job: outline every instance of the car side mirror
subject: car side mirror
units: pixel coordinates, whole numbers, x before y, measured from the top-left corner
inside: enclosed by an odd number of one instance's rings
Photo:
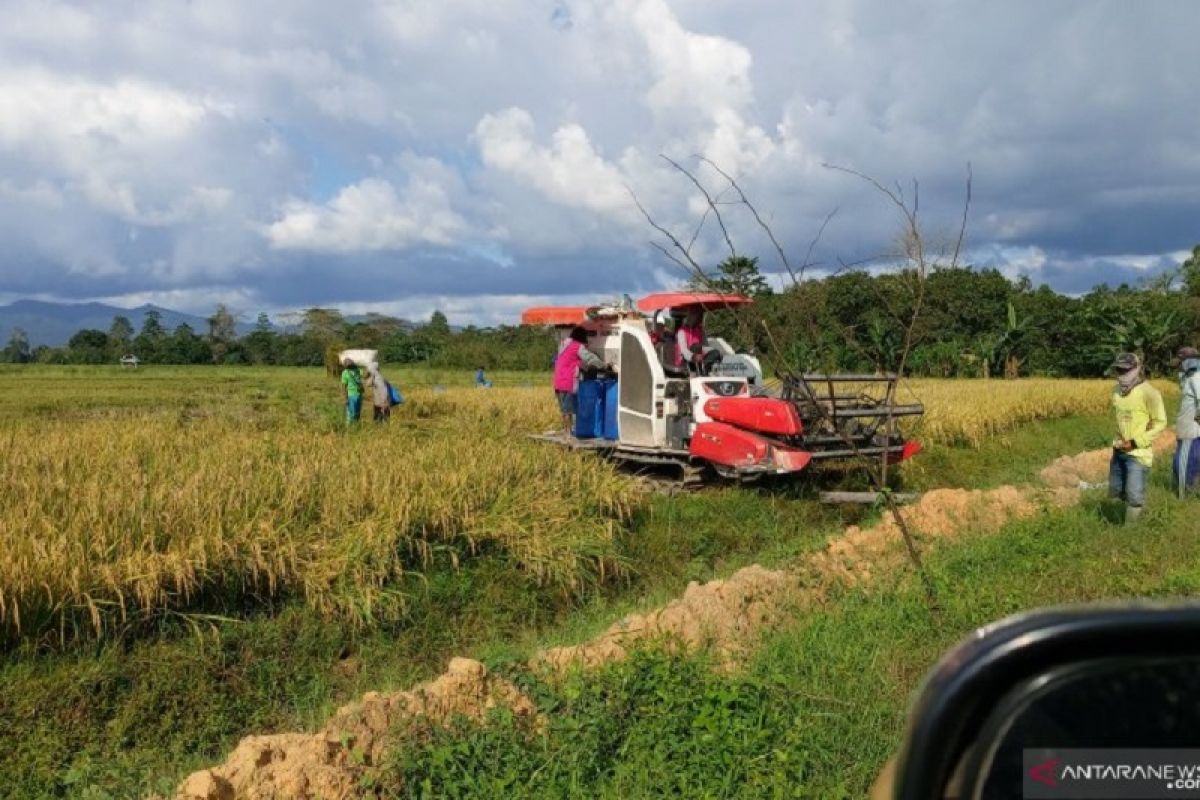
[[[927,679],[912,710],[904,742],[888,787],[879,787],[873,797],[901,800],[1003,800],[1055,798],[1157,798],[1200,797],[1200,605],[1135,604],[1050,609],[1014,617],[983,629],[944,656]]]

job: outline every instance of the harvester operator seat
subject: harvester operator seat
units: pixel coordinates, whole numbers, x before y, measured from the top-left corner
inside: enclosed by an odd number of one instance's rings
[[[688,372],[685,366],[675,366],[676,345],[673,337],[668,337],[658,342],[655,346],[656,354],[665,374],[669,377],[675,377],[684,378],[688,377]]]

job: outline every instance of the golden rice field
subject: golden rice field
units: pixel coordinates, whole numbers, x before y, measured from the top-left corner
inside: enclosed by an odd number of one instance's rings
[[[1105,380],[1071,380],[1030,378],[1017,381],[989,380],[943,380],[917,379],[909,381],[899,390],[900,402],[910,402],[915,398],[925,405],[926,412],[914,432],[926,442],[976,447],[989,438],[1026,422],[1070,416],[1103,414],[1108,410],[1113,383]],[[1156,385],[1167,399],[1178,395],[1177,386],[1173,382],[1156,381]]]
[[[596,459],[572,458],[525,440],[524,432],[542,430],[554,419],[551,399],[537,389],[410,391],[407,403],[385,431],[366,423],[348,435],[341,424],[336,384],[317,371],[255,371],[206,375],[180,370],[102,375],[97,371],[73,375],[59,371],[51,379],[0,372],[0,494],[0,623],[9,637],[20,632],[66,637],[100,632],[163,609],[187,609],[213,598],[299,594],[316,610],[360,622],[403,608],[394,579],[442,557],[450,561],[483,549],[503,551],[518,568],[568,592],[621,566],[612,541],[639,502],[634,483]]]
[[[502,387],[483,392],[466,386],[416,387],[426,375],[392,372],[408,401],[383,430],[366,422],[348,433],[341,422],[338,384],[318,370],[271,368],[148,368],[144,369],[28,367],[0,369],[0,643],[21,638],[59,640],[98,635],[166,613],[219,613],[257,599],[301,596],[314,610],[358,625],[404,609],[400,577],[481,552],[496,553],[545,584],[569,593],[624,569],[617,540],[647,498],[636,482],[596,459],[528,442],[525,435],[554,425],[555,409],[545,376],[500,375]],[[1098,381],[919,381],[908,387],[928,408],[918,434],[924,441],[972,445],[1026,420],[1105,411],[1110,384]]]

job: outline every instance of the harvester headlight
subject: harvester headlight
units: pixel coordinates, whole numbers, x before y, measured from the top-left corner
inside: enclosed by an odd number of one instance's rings
[[[742,394],[748,393],[748,389],[747,384],[741,381],[711,381],[701,384],[706,394],[724,397],[732,397]]]

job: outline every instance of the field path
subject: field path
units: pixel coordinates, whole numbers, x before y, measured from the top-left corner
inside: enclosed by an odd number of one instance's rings
[[[357,784],[367,766],[378,763],[386,748],[398,744],[387,737],[400,723],[425,718],[439,725],[459,715],[478,720],[491,708],[502,705],[537,726],[536,705],[509,682],[490,674],[479,661],[455,657],[444,674],[411,690],[386,693],[373,692],[338,710],[319,732],[245,737],[223,764],[194,773],[179,787],[175,800],[277,800],[305,798],[330,800],[355,797]],[[804,557],[785,571],[750,565],[721,580],[689,584],[682,596],[657,609],[627,616],[596,637],[578,645],[546,649],[529,660],[532,668],[548,671],[594,667],[624,658],[637,644],[660,640],[685,649],[708,647],[731,667],[776,622],[823,602],[828,591],[836,585],[863,585],[877,576],[906,569],[906,557],[894,519],[887,517],[869,529],[852,525],[820,551]],[[1059,458],[1040,471],[1038,485],[1004,486],[987,490],[943,489],[929,491],[902,512],[923,546],[942,539],[993,533],[1011,521],[1080,502],[1084,486],[1105,480],[1111,451],[1107,448]],[[1154,448],[1160,451],[1174,447],[1174,436],[1162,435]]]

